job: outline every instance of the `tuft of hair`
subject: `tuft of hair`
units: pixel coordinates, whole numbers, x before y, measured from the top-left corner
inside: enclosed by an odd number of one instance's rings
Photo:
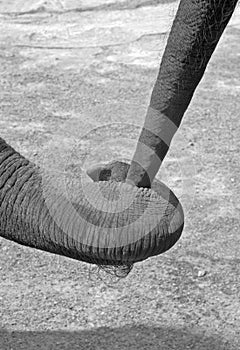
[[[94,267],[89,269],[89,279],[93,281],[99,281],[103,282],[106,286],[111,287],[115,284],[116,284],[122,279],[126,278],[129,274],[133,268],[134,263],[126,263],[128,264],[110,265],[94,265]]]

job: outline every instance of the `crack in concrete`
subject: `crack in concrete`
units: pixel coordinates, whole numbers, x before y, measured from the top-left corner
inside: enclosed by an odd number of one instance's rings
[[[39,45],[19,44],[11,45],[12,48],[25,48],[55,50],[76,50],[96,48],[106,49],[119,46],[128,45],[139,41],[145,37],[156,36],[163,36],[168,34],[169,32],[165,31],[167,32],[160,32],[154,33],[144,34],[133,40],[125,42],[112,44],[100,45],[79,46],[47,46]]]

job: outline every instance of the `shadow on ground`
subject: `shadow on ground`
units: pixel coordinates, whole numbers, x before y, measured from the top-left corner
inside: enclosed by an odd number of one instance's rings
[[[202,333],[197,334],[188,329],[160,328],[148,327],[139,325],[135,326],[130,324],[120,328],[114,328],[102,327],[94,330],[78,331],[66,331],[62,330],[58,331],[18,331],[10,332],[6,330],[0,330],[0,350],[23,350],[42,349],[46,350],[53,349],[64,350],[66,349],[77,350],[81,349],[86,350],[104,350],[108,349],[115,350],[122,350],[126,349],[131,350],[175,350],[173,349],[182,350],[190,349],[197,350],[231,350],[236,349],[233,344],[229,344],[218,335],[212,336],[207,336]]]

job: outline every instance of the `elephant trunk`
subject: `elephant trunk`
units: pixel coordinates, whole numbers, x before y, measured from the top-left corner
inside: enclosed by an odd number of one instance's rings
[[[131,182],[140,187],[150,187],[153,180],[168,150],[171,141],[181,122],[182,118],[203,75],[209,61],[223,32],[233,13],[238,0],[181,0],[168,40],[161,63],[160,68],[152,94],[144,125],[140,135],[136,150],[128,173],[127,182]]]
[[[176,197],[162,184],[159,190],[161,196],[149,190],[133,187],[123,183],[112,182],[92,183],[87,186],[82,186],[80,181],[66,180],[64,193],[64,182],[58,180],[55,176],[51,176],[19,154],[3,140],[0,138],[0,236],[20,244],[91,263],[102,265],[121,265],[143,260],[152,255],[160,254],[170,248],[179,238],[183,228],[183,214],[181,206]]]
[[[59,229],[52,219],[44,199],[43,192],[42,179],[39,168],[23,157],[1,139],[0,140],[0,218],[0,235],[5,238],[27,246],[33,247],[54,253],[68,253],[68,242],[63,241],[63,236],[58,242],[54,237],[60,238]],[[70,255],[74,255],[73,251]]]

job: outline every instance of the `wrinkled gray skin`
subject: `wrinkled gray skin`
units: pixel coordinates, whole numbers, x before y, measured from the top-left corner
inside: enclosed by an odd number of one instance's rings
[[[149,107],[150,111],[146,115],[145,121],[127,177],[127,181],[134,184],[139,187],[150,187],[153,180],[169,148],[171,140],[173,136],[180,124],[185,112],[202,77],[209,61],[223,32],[233,13],[238,0],[182,0],[177,11],[162,60],[157,78],[152,94]],[[122,172],[123,165],[118,162],[102,166],[96,166],[88,170],[88,175],[95,181],[99,181],[101,172],[112,171],[115,178],[119,168],[119,177]],[[165,127],[162,122],[164,119],[171,120]],[[143,143],[147,147],[142,147]],[[170,134],[170,137],[164,136]],[[153,116],[157,114],[157,118]]]
[[[153,180],[169,148],[172,136],[179,126],[184,114],[203,75],[209,60],[237,4],[237,0],[181,0],[168,40],[150,102],[150,107],[139,139],[134,157],[130,166],[117,162],[102,168],[97,167],[88,171],[89,176],[95,181],[112,179],[118,181],[125,181],[140,187],[150,187]],[[46,202],[42,187],[43,180],[40,169],[23,157],[0,139],[0,235],[5,238],[28,246],[86,261],[90,261],[90,256],[94,251],[80,252],[76,240],[63,234],[61,229],[53,219]],[[62,211],[59,215],[66,225],[71,225],[72,221],[68,218],[73,214],[63,207],[64,195],[60,195],[55,199]],[[165,141],[163,135],[168,133],[167,124],[162,124],[162,120],[170,120],[175,129]],[[99,226],[103,225],[105,219],[99,211],[91,217],[98,222]],[[87,227],[77,227],[80,234],[85,231]],[[80,209],[84,211],[84,206],[79,205]]]

